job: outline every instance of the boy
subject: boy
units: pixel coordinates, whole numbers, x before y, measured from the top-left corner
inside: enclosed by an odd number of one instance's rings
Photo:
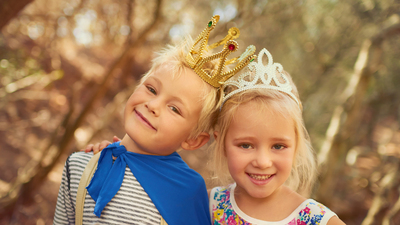
[[[142,80],[127,102],[124,114],[124,123],[126,134],[121,141],[113,144],[103,150],[99,159],[97,169],[87,189],[83,213],[83,223],[116,224],[160,224],[161,216],[169,224],[210,224],[207,192],[203,178],[196,172],[188,167],[176,152],[180,148],[187,150],[196,150],[208,142],[213,116],[218,108],[220,86],[222,82],[248,64],[254,51],[248,51],[240,58],[237,66],[232,70],[224,73],[227,55],[238,48],[237,42],[230,40],[239,36],[238,30],[231,30],[225,39],[214,46],[226,44],[221,52],[203,58],[202,53],[211,47],[207,47],[209,33],[218,21],[219,16],[214,16],[206,28],[192,45],[190,40],[177,47],[168,46],[153,61],[152,67]],[[54,224],[73,224],[75,220],[76,195],[81,175],[92,155],[80,152],[71,154],[66,163],[61,183],[54,220]],[[191,47],[189,54],[186,50]],[[217,63],[214,59],[221,59]]]

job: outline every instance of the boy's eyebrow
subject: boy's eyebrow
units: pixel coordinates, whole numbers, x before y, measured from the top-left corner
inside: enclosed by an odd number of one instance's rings
[[[173,99],[179,102],[187,108],[187,104],[185,104],[185,103],[180,97],[176,96],[174,96]]]
[[[172,96],[172,99],[176,101],[177,101],[184,106],[185,110],[186,111],[190,111],[190,109],[189,104],[186,104],[185,101],[184,101],[178,96]],[[160,79],[156,77],[150,76],[148,79],[152,78],[155,82],[157,82],[158,85],[161,86],[162,89],[163,85],[163,84]]]
[[[190,104],[186,104],[184,100],[178,96],[172,96],[172,99],[176,101],[182,105],[183,105],[183,113],[191,114],[190,113],[191,111]]]
[[[158,85],[163,86],[161,81],[156,77],[152,76],[151,76],[147,79],[152,79],[157,82]]]

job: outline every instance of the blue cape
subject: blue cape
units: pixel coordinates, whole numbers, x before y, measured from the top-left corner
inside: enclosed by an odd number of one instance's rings
[[[194,224],[204,225],[211,224],[207,191],[204,181],[200,174],[190,168],[181,158],[177,152],[167,156],[144,155],[127,151],[125,147],[118,142],[110,145],[102,151],[98,163],[97,169],[90,183],[87,188],[89,194],[96,202],[94,214],[99,217],[106,204],[113,198],[120,188],[124,177],[126,165],[128,165],[133,174],[149,196],[164,219],[169,225]],[[117,158],[114,163],[112,158],[113,154]]]

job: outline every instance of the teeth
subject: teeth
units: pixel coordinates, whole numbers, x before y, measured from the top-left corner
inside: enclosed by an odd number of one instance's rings
[[[249,174],[250,177],[257,180],[265,180],[271,177],[273,175],[261,175]]]

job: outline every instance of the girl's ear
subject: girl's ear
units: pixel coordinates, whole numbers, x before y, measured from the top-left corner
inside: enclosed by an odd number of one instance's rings
[[[185,141],[181,143],[181,147],[186,150],[194,150],[199,148],[203,146],[209,141],[210,137],[209,133],[203,132],[200,134],[195,138],[190,139],[186,140]]]
[[[214,131],[214,137],[216,141],[217,139],[217,138],[219,134],[219,132],[218,131]]]

